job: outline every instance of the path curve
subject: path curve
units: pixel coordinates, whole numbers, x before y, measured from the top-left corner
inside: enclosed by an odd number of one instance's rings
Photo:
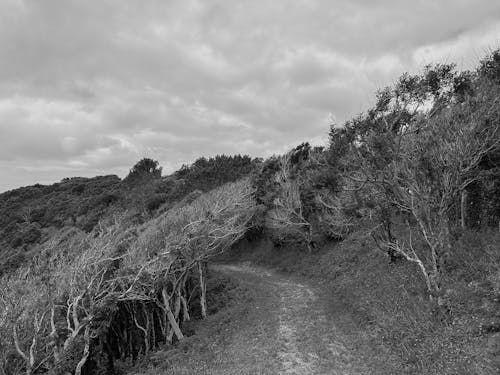
[[[267,363],[267,368],[262,368],[255,372],[247,373],[308,375],[319,374],[369,374],[370,372],[356,356],[352,351],[346,348],[342,335],[325,313],[324,307],[315,288],[302,282],[250,264],[240,264],[236,265],[214,265],[213,269],[237,278],[248,287],[258,289],[257,294],[265,297],[256,303],[255,309],[263,309],[262,318],[265,325],[266,319],[272,328],[267,330],[267,334],[273,335],[274,328],[274,337],[262,337],[257,335],[252,345],[260,345],[268,348],[265,355],[260,357],[261,363]],[[229,347],[237,349],[234,353],[227,354],[241,355],[241,348],[248,344],[247,337],[252,336],[252,332],[245,332],[244,335],[236,335]],[[254,327],[256,331],[260,327]]]

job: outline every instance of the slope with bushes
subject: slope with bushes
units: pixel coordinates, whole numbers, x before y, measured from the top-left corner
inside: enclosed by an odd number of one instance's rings
[[[254,207],[251,188],[247,180],[241,180],[202,195],[190,203],[179,204],[153,220],[137,225],[126,212],[109,217],[89,234],[75,228],[69,233],[55,237],[45,244],[42,251],[24,266],[1,279],[0,293],[1,367],[6,373],[15,373],[21,369],[27,373],[50,371],[57,373],[91,373],[105,367],[111,372],[115,360],[130,357],[135,358],[141,353],[147,354],[156,345],[183,339],[182,326],[194,313],[206,318],[206,261],[212,256],[223,251],[244,236],[253,219]]]
[[[60,231],[64,231],[68,228],[76,228],[90,233],[100,221],[108,216],[125,210],[134,215],[137,222],[143,222],[155,216],[158,209],[163,205],[167,209],[190,194],[209,191],[226,183],[235,181],[249,174],[257,162],[246,156],[231,156],[221,155],[210,159],[201,158],[190,166],[185,166],[170,176],[162,177],[159,162],[146,158],[140,160],[123,180],[114,175],[91,178],[74,177],[64,179],[60,182],[52,185],[37,185],[20,188],[0,194],[0,275],[15,269],[40,251],[42,245]]]

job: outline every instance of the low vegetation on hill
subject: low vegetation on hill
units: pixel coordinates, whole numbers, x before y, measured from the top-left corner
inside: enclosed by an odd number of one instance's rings
[[[273,156],[265,161],[244,156],[203,158],[164,178],[157,162],[143,158],[123,181],[115,176],[67,179],[56,185],[25,187],[0,195],[0,253],[0,373],[113,373],[115,362],[146,355],[157,346],[183,341],[187,320],[207,317],[206,261],[244,239],[268,237],[281,254],[274,264],[322,279],[366,330],[382,340],[400,360],[403,371],[411,373],[495,374],[500,369],[500,237],[500,52],[493,52],[473,71],[457,72],[453,65],[428,66],[420,75],[403,75],[394,85],[378,92],[375,106],[340,127],[331,127],[328,148],[314,147],[305,142],[284,155]]]
[[[13,190],[0,195],[0,274],[15,268],[23,262],[25,258],[30,258],[36,251],[39,245],[50,239],[56,232],[65,227],[75,227],[88,232],[92,229],[114,203],[119,199],[120,179],[116,176],[104,176],[92,178],[69,178],[55,184],[46,186],[36,185]]]
[[[56,234],[69,228],[77,228],[89,234],[101,220],[110,215],[125,210],[139,222],[143,222],[154,216],[157,209],[163,206],[171,206],[193,192],[206,192],[229,182],[235,181],[249,174],[256,162],[247,156],[228,156],[222,155],[207,159],[202,157],[189,166],[185,166],[170,176],[161,177],[161,168],[157,161],[145,158],[137,163],[123,181],[115,175],[86,178],[77,177],[64,179],[60,182],[52,185],[37,185],[20,188],[0,194],[0,275],[14,269],[41,250],[41,246]]]

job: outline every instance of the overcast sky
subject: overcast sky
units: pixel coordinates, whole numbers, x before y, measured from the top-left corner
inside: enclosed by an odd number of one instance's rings
[[[326,142],[329,124],[343,121],[368,108],[377,89],[389,84],[405,71],[418,72],[428,62],[456,62],[460,68],[471,68],[489,51],[500,46],[500,0],[219,0],[95,1],[83,0],[0,0],[0,191],[35,183],[52,183],[69,176],[90,176],[115,173],[123,177],[134,163],[145,156],[159,160],[167,173],[202,156],[243,153],[258,157],[279,153],[303,141]]]

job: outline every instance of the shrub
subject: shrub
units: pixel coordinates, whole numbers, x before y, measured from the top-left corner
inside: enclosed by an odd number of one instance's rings
[[[120,200],[122,198],[121,197],[118,193],[114,192],[107,192],[100,194],[97,198],[97,204],[102,205],[108,206]]]
[[[168,198],[168,194],[156,194],[146,200],[146,209],[151,212],[159,208],[163,203],[167,202]]]
[[[40,232],[39,226],[32,224],[31,224],[22,232],[23,240],[24,243],[29,244],[37,243],[40,239],[42,235],[41,230]]]

